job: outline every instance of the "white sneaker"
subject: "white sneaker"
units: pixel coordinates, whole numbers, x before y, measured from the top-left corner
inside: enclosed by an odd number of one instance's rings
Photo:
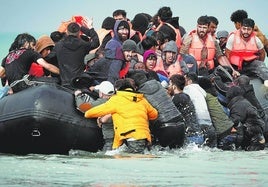
[[[264,82],[264,86],[268,88],[268,80],[265,80]]]

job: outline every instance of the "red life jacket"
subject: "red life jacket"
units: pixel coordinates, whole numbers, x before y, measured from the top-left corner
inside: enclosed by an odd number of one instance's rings
[[[234,39],[232,49],[230,53],[229,58],[230,63],[238,67],[238,70],[241,70],[243,62],[250,62],[258,58],[258,57],[256,54],[259,50],[257,46],[256,40],[255,38],[256,36],[254,32],[251,35],[249,39],[246,43],[244,42],[240,35],[240,30],[238,30],[231,34],[234,34]]]
[[[129,70],[130,66],[130,62],[126,62],[125,66],[121,69],[119,73],[119,77],[120,79],[125,78],[125,77]]]
[[[29,73],[29,75],[36,77],[40,77],[44,76],[44,70],[42,66],[34,62],[31,64],[31,65],[30,69],[28,73]]]

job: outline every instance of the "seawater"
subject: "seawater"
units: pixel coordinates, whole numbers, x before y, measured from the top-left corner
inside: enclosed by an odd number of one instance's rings
[[[96,153],[92,153],[76,150],[72,150],[69,155],[44,155],[32,154],[23,156],[0,154],[0,186],[8,187],[33,186],[71,186],[118,187],[139,186],[137,187],[180,186],[209,187],[219,186],[256,187],[264,187],[268,186],[268,149],[261,151],[254,152],[236,151],[223,151],[216,149],[202,149],[195,146],[189,146],[185,148],[173,150],[152,150],[151,153],[144,155],[127,155],[119,153],[106,153],[100,152]],[[18,33],[0,33],[0,58],[2,59],[7,55],[9,47]],[[34,34],[35,38],[41,35]]]
[[[206,187],[212,187],[216,186],[223,187],[227,186],[246,187],[264,187],[268,185],[268,150],[252,152],[238,151],[223,151],[218,149],[200,148],[194,145],[185,148],[170,150],[152,150],[149,154],[141,155],[131,155],[116,153],[100,152],[96,153],[92,153],[76,150],[71,150],[69,155],[40,155],[36,154],[23,156],[7,155],[4,154],[0,155],[0,186],[79,186],[84,187],[88,186],[99,187],[126,187],[130,186],[134,187],[183,186]]]

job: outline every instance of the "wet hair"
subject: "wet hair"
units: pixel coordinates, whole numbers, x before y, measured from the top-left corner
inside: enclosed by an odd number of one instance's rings
[[[209,18],[208,16],[210,24],[211,22],[217,25],[219,24],[218,19],[217,18],[213,16],[209,16]]]
[[[244,10],[238,10],[234,12],[231,14],[230,20],[235,23],[237,22],[242,23],[243,19],[248,18],[248,15],[246,11]]]
[[[160,20],[164,22],[171,18],[172,18],[173,13],[172,12],[170,7],[163,6],[165,7],[162,7],[158,10],[157,15],[159,16]]]
[[[23,33],[18,35],[17,36],[11,45],[9,49],[9,52],[20,48],[24,46],[26,42],[30,42],[28,43],[33,42],[35,46],[36,42],[36,39],[31,35],[27,33]]]
[[[249,18],[245,18],[244,20],[243,18],[242,25],[242,26],[254,28],[255,24],[254,20]]]
[[[119,9],[118,9],[114,11],[112,15],[113,15],[113,17],[120,15],[121,15],[125,18],[126,18],[126,14],[127,14],[125,10]]]
[[[119,79],[115,82],[114,86],[116,90],[121,91],[128,89],[131,89],[133,91],[137,90],[135,89],[136,85],[135,87],[135,81],[133,79],[129,78],[124,78],[126,79]]]
[[[194,72],[190,72],[186,74],[186,78],[190,79],[190,81],[191,79],[193,83],[198,83],[198,77],[196,73]]]
[[[209,17],[206,15],[204,16],[200,16],[197,21],[197,24],[202,25],[209,25],[210,21]]]
[[[185,81],[186,83],[185,78],[183,75],[175,74],[171,76],[170,79],[170,80],[172,83],[173,84],[178,88],[181,90],[183,90],[183,89],[185,85]]]

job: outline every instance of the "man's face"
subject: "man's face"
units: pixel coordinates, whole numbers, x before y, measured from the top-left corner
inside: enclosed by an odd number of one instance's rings
[[[199,25],[198,23],[197,28],[197,33],[200,38],[204,38],[206,35],[208,31],[208,25]]]
[[[166,62],[167,64],[171,64],[176,61],[176,53],[175,52],[167,51],[165,53],[166,58]]]
[[[124,57],[127,62],[131,61],[132,57],[134,54],[134,52],[132,51],[124,51],[123,53]]]
[[[118,32],[118,36],[119,38],[122,42],[128,39],[129,31],[127,28],[119,28]]]
[[[126,18],[121,14],[113,17],[115,18],[113,19],[118,20],[126,20]]]
[[[219,39],[219,45],[222,46],[226,44],[227,42],[227,38],[225,37],[223,37]]]
[[[239,22],[235,22],[234,24],[236,29],[240,29],[241,27],[241,23]]]
[[[209,31],[210,31],[212,35],[214,35],[217,29],[217,25],[215,23],[211,22],[209,26]]]
[[[253,28],[249,27],[242,26],[240,30],[240,33],[243,39],[244,38],[246,38],[244,39],[249,38],[253,31]]]

